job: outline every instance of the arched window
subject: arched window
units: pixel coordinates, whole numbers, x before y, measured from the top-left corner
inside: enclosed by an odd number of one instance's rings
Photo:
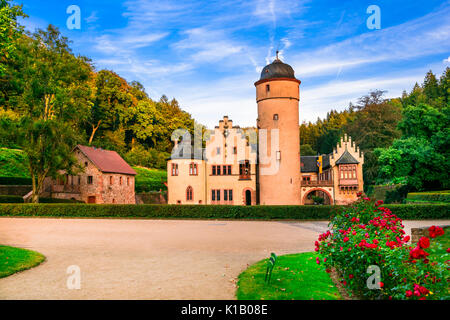
[[[190,185],[186,190],[186,200],[188,201],[192,201],[193,199],[193,189]]]

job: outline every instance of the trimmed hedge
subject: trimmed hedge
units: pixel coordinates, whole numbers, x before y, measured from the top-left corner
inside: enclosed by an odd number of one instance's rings
[[[22,203],[24,202],[23,197],[19,196],[11,195],[0,195],[0,203]]]
[[[450,191],[439,191],[437,192],[426,192],[408,193],[406,201],[408,202],[417,203],[421,203],[419,202],[426,203],[450,203]]]
[[[342,207],[338,206],[226,206],[204,205],[104,205],[82,204],[0,204],[0,216],[37,216],[60,217],[111,217],[189,219],[251,219],[270,220],[274,219],[287,220],[329,220],[334,213]],[[450,205],[386,205],[394,213],[403,219],[450,219]]]
[[[11,195],[0,195],[0,203],[19,204],[25,203],[24,202],[23,197],[19,196]],[[39,198],[39,203],[68,203],[72,204],[77,203],[83,203],[83,202],[67,199],[47,198],[42,198],[43,197]]]
[[[0,185],[32,185],[32,181],[31,178],[19,177],[0,177]]]

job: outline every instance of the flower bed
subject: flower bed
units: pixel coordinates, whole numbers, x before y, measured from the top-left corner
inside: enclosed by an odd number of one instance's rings
[[[350,207],[345,208],[335,215],[330,224],[331,229],[320,235],[315,244],[319,255],[316,262],[324,267],[326,271],[330,272],[332,268],[336,268],[342,278],[341,282],[350,293],[365,299],[450,299],[448,285],[449,273],[448,258],[446,263],[433,258],[433,253],[435,249],[430,249],[430,239],[422,236],[417,245],[409,245],[410,236],[405,235],[402,220],[392,213],[390,209],[383,207],[381,201],[374,202],[367,198],[363,198]],[[435,238],[440,236],[445,232],[442,228],[434,226],[429,228],[429,238]]]

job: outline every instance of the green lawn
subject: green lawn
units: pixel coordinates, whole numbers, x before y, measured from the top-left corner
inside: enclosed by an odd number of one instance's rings
[[[136,181],[136,192],[138,193],[142,192],[155,191],[159,191],[160,189],[165,190],[167,189],[163,182],[167,180],[167,170],[144,168],[146,167],[132,167],[137,172]]]
[[[29,172],[27,166],[27,160],[26,156],[22,150],[4,148],[0,148],[0,177],[29,177]]]
[[[430,249],[434,249],[436,254],[430,255],[430,259],[432,260],[436,260],[441,262],[445,262],[449,260],[450,260],[450,253],[446,252],[447,248],[450,248],[450,227],[443,230],[445,231],[444,235],[436,237],[435,239],[431,239],[430,245]]]
[[[25,249],[17,248],[6,246],[0,246],[0,278],[6,277],[15,273],[21,271],[29,269],[38,265],[45,260],[45,257],[41,254],[37,252]]]
[[[316,263],[316,253],[302,253],[279,256],[272,274],[272,280],[270,284],[265,284],[264,280],[267,263],[267,259],[261,261],[251,266],[238,276],[238,288],[236,294],[238,300],[333,300],[341,299],[340,295],[329,275],[320,268]]]

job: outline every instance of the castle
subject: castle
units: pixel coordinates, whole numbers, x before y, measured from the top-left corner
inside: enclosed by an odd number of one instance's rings
[[[234,124],[226,115],[210,134],[205,148],[199,146],[192,148],[190,138],[180,142],[176,140],[172,156],[167,165],[168,179],[168,204],[268,205],[342,204],[351,203],[357,199],[357,193],[363,190],[362,166],[364,162],[364,155],[346,134],[342,138],[331,154],[312,156],[300,156],[299,117],[299,88],[301,81],[296,78],[292,67],[282,62],[278,57],[273,62],[263,68],[260,79],[255,83],[258,112],[257,130],[244,130]]]

